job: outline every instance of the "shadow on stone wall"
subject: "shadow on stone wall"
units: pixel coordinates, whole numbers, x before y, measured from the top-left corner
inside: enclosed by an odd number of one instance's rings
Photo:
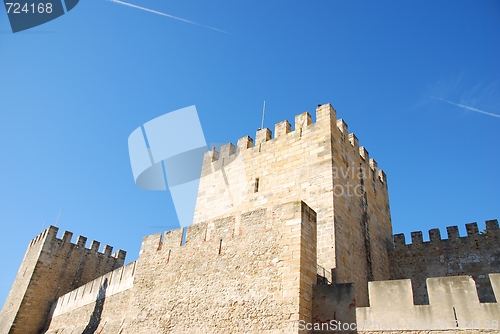
[[[328,334],[332,333],[339,334],[348,334],[357,332],[351,329],[356,327],[356,309],[355,290],[353,282],[346,284],[323,284],[313,285],[313,298],[312,302],[313,306],[312,314],[311,333],[316,334]],[[348,326],[347,328],[343,326]]]
[[[108,287],[108,278],[106,278],[100,288],[96,300],[94,309],[90,317],[89,321],[82,334],[94,334],[101,322],[101,317],[105,300],[107,285]]]

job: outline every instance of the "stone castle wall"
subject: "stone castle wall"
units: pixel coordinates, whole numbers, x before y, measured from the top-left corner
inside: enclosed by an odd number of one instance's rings
[[[58,298],[54,305],[50,316],[55,317],[74,310],[89,304],[93,304],[97,301],[107,298],[120,293],[133,287],[136,261],[134,261],[124,266],[114,270],[89,282],[82,286]]]
[[[361,306],[367,303],[367,281],[374,279],[389,279],[388,249],[392,246],[392,233],[386,176],[382,171],[377,169],[377,163],[370,158],[365,148],[359,146],[358,140],[354,134],[350,134],[344,121],[336,119],[336,112],[329,103],[316,108],[316,122],[312,122],[312,116],[308,112],[295,116],[295,126],[293,132],[289,121],[284,121],[276,124],[273,139],[270,129],[257,130],[255,142],[248,136],[239,139],[237,145],[229,144],[222,146],[219,152],[212,150],[205,155],[195,214],[194,223],[223,217],[234,212],[243,212],[290,201],[302,200],[318,213],[318,264],[328,271],[333,270],[333,278],[338,283],[356,283],[357,301]]]
[[[241,138],[235,146],[230,143],[205,153],[193,225],[188,228],[184,244],[182,229],[144,237],[138,260],[122,267],[126,252],[120,251],[112,256],[109,245],[100,254],[98,242],[92,242],[90,249],[85,248],[86,238],[80,236],[75,244],[71,243],[72,232],[66,232],[61,239],[57,238],[57,228],[50,227],[31,242],[6,303],[0,314],[0,333],[39,333],[45,325],[46,333],[185,333],[230,332],[303,333],[297,323],[324,323],[333,319],[354,322],[366,333],[388,333],[392,331],[374,326],[366,326],[366,322],[449,320],[452,309],[456,327],[446,327],[445,331],[459,331],[474,317],[484,320],[499,318],[500,276],[488,273],[500,272],[500,232],[497,221],[487,221],[485,233],[479,233],[477,224],[467,224],[468,237],[459,237],[457,226],[448,228],[448,239],[442,240],[437,229],[430,231],[430,242],[423,242],[421,232],[412,232],[412,244],[405,245],[404,235],[395,235],[393,240],[386,176],[341,119],[337,120],[335,110],[328,104],[317,106],[315,123],[307,112],[296,116],[294,131],[287,120],[276,124],[274,139],[269,129],[258,130],[255,142],[248,136]],[[417,325],[400,330],[411,334],[425,329]],[[431,277],[465,275],[473,277],[432,278]],[[388,278],[410,280],[385,282]],[[474,326],[473,332],[485,330]]]
[[[66,231],[61,239],[57,238],[58,227],[51,226],[30,242],[24,258],[8,297],[0,314],[0,333],[20,333],[24,334],[39,333],[44,327],[52,305],[53,300],[66,293],[73,290],[81,285],[123,265],[126,253],[121,250],[112,255],[112,247],[105,245],[103,253],[99,252],[99,242],[93,241],[90,249],[84,247],[87,239],[81,235],[75,243],[71,243],[72,233]]]
[[[497,220],[486,221],[486,230],[480,234],[476,223],[466,224],[467,236],[460,238],[458,227],[454,226],[447,227],[448,239],[441,239],[439,228],[428,231],[430,240],[423,243],[422,232],[411,232],[411,244],[405,244],[404,234],[396,234],[394,238],[395,248],[390,254],[391,266],[391,279],[411,279],[416,304],[428,304],[429,300],[426,288],[426,278],[465,275],[471,275],[476,282],[480,300],[484,302],[496,302],[488,276],[489,273],[500,273],[500,230]]]
[[[378,169],[378,164],[373,158],[369,158],[368,151],[363,147],[359,147],[358,140],[354,134],[348,134],[348,127],[343,120],[336,120],[337,127],[340,131],[333,130],[335,144],[333,146],[334,196],[335,248],[336,266],[334,274],[334,283],[354,283],[356,287],[356,305],[361,306],[367,305],[367,281],[389,279],[389,271],[388,250],[392,248],[392,227],[388,195],[387,179],[384,172]],[[350,193],[338,191],[346,188]]]
[[[316,213],[302,202],[293,202],[194,225],[188,228],[185,244],[181,245],[182,229],[144,237],[138,261],[126,270],[117,270],[62,297],[57,301],[47,333],[74,332],[83,333],[87,327],[102,333],[227,333],[232,332],[297,333],[297,320],[311,321],[313,285],[316,281]]]
[[[368,332],[415,331],[447,331],[451,332],[465,330],[472,332],[489,331],[498,333],[500,329],[500,306],[497,302],[491,303],[480,303],[475,282],[470,276],[458,276],[454,277],[428,278],[427,285],[429,300],[429,305],[414,305],[411,280],[402,280],[369,282],[369,293],[370,307],[356,308],[357,325],[358,331],[362,333]],[[497,300],[500,299],[500,274],[489,274]]]

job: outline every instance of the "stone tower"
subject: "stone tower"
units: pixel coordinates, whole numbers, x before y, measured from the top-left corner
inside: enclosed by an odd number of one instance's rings
[[[214,150],[206,152],[195,213],[194,224],[201,222],[287,202],[302,200],[317,213],[317,243],[318,273],[334,283],[356,283],[356,305],[367,306],[368,281],[385,280],[390,278],[388,250],[392,248],[392,232],[386,175],[369,156],[368,151],[358,143],[358,139],[353,133],[349,134],[347,124],[341,119],[337,120],[335,110],[329,103],[316,107],[316,122],[312,122],[312,116],[306,112],[295,117],[295,127],[292,132],[290,123],[286,120],[276,124],[273,138],[269,128],[257,130],[255,142],[248,136],[239,139],[236,146],[230,143],[221,147],[220,153]]]
[[[51,226],[32,240],[29,245],[17,275],[0,315],[0,333],[13,333],[28,334],[41,332],[45,325],[55,299],[100,276],[116,268],[123,266],[126,253],[121,250],[112,255],[112,246],[105,246],[103,253],[98,252],[100,242],[93,241],[90,249],[85,248],[87,237],[79,236],[76,243],[71,243],[72,232],[66,231],[61,239],[57,238],[58,227]]]
[[[240,139],[236,146],[230,143],[205,153],[193,226],[144,237],[137,261],[122,266],[125,254],[122,250],[113,256],[108,246],[99,254],[99,243],[93,242],[90,249],[85,248],[86,237],[79,237],[75,245],[71,243],[71,233],[66,232],[61,239],[56,238],[57,228],[50,227],[31,242],[0,318],[0,333],[114,333],[310,333],[342,330],[367,334],[385,330],[395,333],[414,333],[428,331],[498,332],[500,315],[499,233],[498,220],[486,221],[486,231],[480,233],[476,223],[466,224],[468,237],[460,237],[457,226],[447,227],[448,239],[441,239],[438,229],[429,230],[429,241],[423,241],[422,232],[412,232],[412,244],[406,244],[402,235],[395,235],[393,243],[386,177],[341,119],[337,120],[335,110],[328,104],[317,106],[315,123],[307,112],[296,116],[294,130],[287,120],[276,124],[274,139],[269,129],[258,129],[255,141],[247,136]]]

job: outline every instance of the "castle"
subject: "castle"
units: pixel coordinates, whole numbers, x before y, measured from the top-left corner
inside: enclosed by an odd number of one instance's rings
[[[412,232],[410,244],[406,244],[404,235],[393,236],[386,175],[341,119],[337,120],[335,109],[328,103],[316,108],[316,122],[308,112],[295,116],[294,131],[287,120],[276,124],[273,137],[268,128],[258,130],[254,140],[247,136],[239,139],[236,146],[230,143],[205,153],[193,224],[184,235],[181,229],[144,237],[138,259],[124,266],[125,251],[113,253],[108,245],[100,254],[98,241],[86,249],[86,237],[80,237],[72,244],[72,233],[66,232],[58,239],[58,228],[51,226],[31,241],[10,293],[0,314],[0,333],[282,333],[325,333],[339,331],[369,333],[402,333],[499,332],[500,310],[500,229],[496,220],[487,221],[485,232],[480,233],[476,223],[467,224],[467,236],[461,237],[456,226],[447,228],[447,239],[442,239],[438,229],[429,231],[430,241],[424,242],[421,232]]]

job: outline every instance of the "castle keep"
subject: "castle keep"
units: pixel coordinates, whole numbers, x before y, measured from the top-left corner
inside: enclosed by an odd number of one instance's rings
[[[329,330],[340,329],[365,333],[399,332],[416,333],[425,330],[440,333],[462,330],[471,332],[498,331],[500,314],[500,246],[500,231],[496,220],[487,221],[485,233],[480,233],[476,223],[467,224],[467,236],[460,238],[457,227],[448,227],[448,239],[442,239],[437,229],[429,231],[430,241],[424,243],[421,232],[412,232],[410,244],[406,244],[403,234],[393,236],[386,175],[351,132],[329,103],[317,107],[315,123],[308,112],[295,116],[294,129],[287,120],[276,124],[274,134],[267,128],[258,130],[254,140],[247,136],[205,154],[193,225],[188,228],[184,243],[182,229],[144,237],[138,259],[124,266],[125,251],[112,254],[109,245],[100,254],[97,241],[86,249],[86,238],[80,236],[75,244],[69,231],[57,238],[58,229],[52,226],[31,241],[10,293],[0,315],[0,333],[325,333]],[[334,328],[332,324],[349,326]]]

